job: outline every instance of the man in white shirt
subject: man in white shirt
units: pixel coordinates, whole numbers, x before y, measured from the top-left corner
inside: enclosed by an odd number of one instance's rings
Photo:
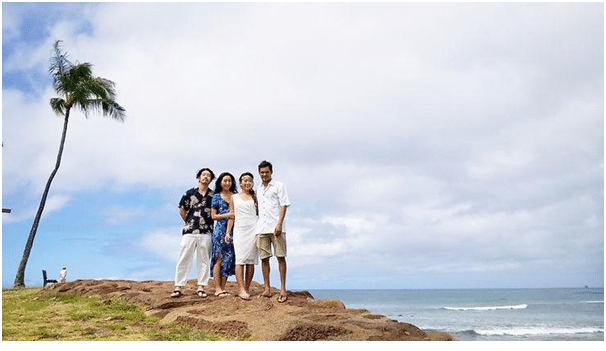
[[[260,256],[264,281],[264,291],[261,296],[267,297],[271,297],[270,286],[270,265],[269,260],[272,255],[272,247],[278,262],[281,284],[281,291],[277,301],[281,303],[287,301],[286,280],[286,232],[284,222],[286,211],[290,204],[287,192],[283,183],[272,179],[273,171],[272,163],[264,161],[259,164],[258,169],[262,182],[257,189],[257,193],[259,213],[259,219],[257,223],[257,228],[258,238],[257,245],[259,249]]]
[[[65,265],[60,271],[60,283],[65,283],[66,281],[67,271]]]

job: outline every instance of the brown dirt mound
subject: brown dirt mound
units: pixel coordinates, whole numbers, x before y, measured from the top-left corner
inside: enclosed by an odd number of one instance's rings
[[[87,296],[97,296],[103,299],[119,298],[141,306],[147,314],[160,317],[160,326],[166,325],[173,322],[197,330],[211,332],[223,335],[231,340],[257,340],[264,341],[287,340],[331,340],[354,341],[385,340],[448,340],[448,334],[426,333],[413,325],[394,321],[383,316],[373,315],[362,309],[346,309],[343,303],[337,300],[315,300],[309,292],[289,292],[288,299],[285,303],[277,303],[279,291],[272,288],[272,298],[260,297],[264,287],[254,281],[251,289],[251,300],[245,301],[236,296],[236,283],[228,282],[227,289],[232,295],[219,297],[214,295],[214,289],[207,287],[208,298],[201,298],[196,295],[196,283],[193,279],[183,291],[184,295],[179,298],[170,298],[173,287],[173,282],[112,280],[79,280],[73,282],[52,285],[44,289],[45,293],[54,293],[77,294]]]
[[[305,341],[328,340],[339,340],[339,337],[351,333],[351,331],[342,327],[322,324],[305,324],[298,325],[286,332],[279,340],[284,341]]]

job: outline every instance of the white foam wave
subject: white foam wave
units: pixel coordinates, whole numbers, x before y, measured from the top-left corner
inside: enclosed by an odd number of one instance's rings
[[[604,301],[582,301],[582,303],[590,303],[588,304],[597,303],[602,303],[603,305]]]
[[[563,334],[586,334],[604,332],[604,328],[585,327],[587,328],[522,328],[506,329],[484,330],[476,330],[475,333],[482,335],[510,335],[514,336],[533,335]]]
[[[525,309],[529,306],[526,304],[520,304],[518,305],[498,306],[494,306],[472,307],[442,307],[447,310],[460,311],[480,311],[503,310],[510,310],[521,309]]]

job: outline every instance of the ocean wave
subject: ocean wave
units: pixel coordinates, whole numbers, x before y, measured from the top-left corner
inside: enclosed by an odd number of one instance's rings
[[[588,304],[597,303],[602,303],[603,305],[604,301],[599,301],[599,300],[597,301],[580,301],[583,303],[590,303]]]
[[[472,307],[444,307],[442,308],[446,310],[461,311],[481,311],[504,310],[526,309],[529,306],[526,304],[519,304],[519,305],[498,306],[494,306]]]
[[[471,329],[470,330],[466,330],[459,332],[459,334],[471,336],[477,336],[478,334],[475,330]]]
[[[475,330],[474,332],[480,335],[487,335],[492,336],[505,335],[518,336],[529,335],[533,335],[574,334],[581,334],[604,333],[604,328],[586,327],[584,328],[519,328],[505,329],[483,330]]]

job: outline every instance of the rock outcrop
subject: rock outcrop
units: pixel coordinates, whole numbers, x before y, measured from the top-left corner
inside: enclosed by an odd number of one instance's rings
[[[254,281],[251,290],[251,300],[242,300],[237,296],[235,283],[229,281],[227,289],[232,294],[227,296],[215,296],[212,288],[207,288],[208,297],[202,299],[196,295],[196,282],[192,280],[183,291],[183,296],[176,298],[169,297],[174,287],[172,282],[150,281],[104,280],[79,280],[72,282],[52,285],[44,289],[45,293],[54,293],[77,294],[87,296],[97,296],[103,299],[119,298],[140,306],[145,310],[147,315],[154,315],[160,318],[160,325],[166,325],[172,322],[198,330],[219,334],[231,340],[253,340],[266,341],[289,340],[306,341],[319,340],[362,341],[387,340],[453,340],[447,333],[427,333],[411,324],[395,321],[383,316],[375,315],[361,309],[347,309],[340,300],[317,300],[308,292],[289,292],[288,300],[283,303],[276,302],[280,291],[272,289],[273,294],[271,298],[259,297],[264,287]]]

